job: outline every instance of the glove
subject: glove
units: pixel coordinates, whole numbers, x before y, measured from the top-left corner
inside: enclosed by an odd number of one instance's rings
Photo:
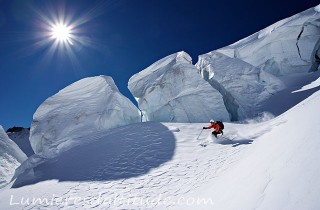
[[[205,127],[203,127],[203,129],[208,129]]]

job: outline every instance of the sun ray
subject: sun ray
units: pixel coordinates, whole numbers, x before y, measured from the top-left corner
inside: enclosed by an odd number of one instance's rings
[[[108,10],[118,5],[117,0],[110,0],[106,1],[102,0],[98,0],[94,6],[82,12],[78,13],[76,9],[68,7],[68,9],[65,4],[57,4],[45,3],[40,11],[40,9],[33,6],[33,10],[37,17],[34,21],[34,25],[37,29],[31,38],[35,41],[30,49],[25,50],[31,54],[37,52],[42,53],[42,57],[39,61],[39,65],[43,65],[60,60],[65,62],[66,57],[71,63],[74,70],[81,71],[82,67],[81,68],[79,57],[85,55],[86,53],[85,49],[98,49],[105,44],[100,41],[98,43],[92,35],[94,33],[89,30],[88,23],[99,16],[105,13],[107,8]]]

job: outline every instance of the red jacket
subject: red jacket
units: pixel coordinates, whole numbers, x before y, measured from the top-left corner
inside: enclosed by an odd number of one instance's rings
[[[215,132],[219,132],[220,128],[220,125],[216,123],[213,123],[209,126],[205,128],[209,129],[214,128],[214,130]]]

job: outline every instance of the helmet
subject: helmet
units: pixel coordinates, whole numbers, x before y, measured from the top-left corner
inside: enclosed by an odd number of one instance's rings
[[[210,123],[213,123],[215,121],[212,119],[211,118]]]

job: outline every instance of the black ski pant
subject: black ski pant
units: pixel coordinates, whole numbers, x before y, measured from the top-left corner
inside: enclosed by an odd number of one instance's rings
[[[217,131],[219,132],[213,131],[212,134],[217,138],[218,133],[219,134],[223,134],[223,131],[221,130]]]

